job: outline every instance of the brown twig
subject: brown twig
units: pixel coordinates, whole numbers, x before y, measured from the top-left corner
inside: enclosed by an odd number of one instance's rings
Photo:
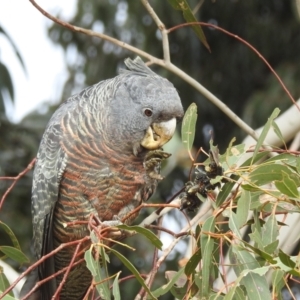
[[[21,172],[15,177],[0,177],[0,180],[13,180],[12,184],[10,186],[6,191],[2,197],[0,201],[0,210],[1,210],[3,203],[7,196],[14,187],[19,179],[32,169],[35,163],[36,159],[37,158],[34,158],[25,169]]]
[[[2,297],[3,297],[7,294],[16,286],[18,282],[32,271],[39,265],[45,261],[45,260],[54,255],[63,249],[63,248],[72,246],[82,242],[90,240],[90,237],[88,236],[85,237],[79,240],[73,241],[66,243],[62,244],[58,247],[49,253],[40,258],[38,261],[33,264],[15,280],[3,293],[1,296]],[[44,279],[44,282],[46,282],[57,276],[57,273],[55,273],[55,274]]]
[[[225,114],[243,130],[254,139],[257,140],[258,138],[254,130],[248,125],[226,105],[219,99],[204,87],[198,82],[187,74],[167,60],[160,59],[148,53],[130,45],[104,34],[94,32],[94,31],[75,26],[69,23],[63,21],[53,16],[44,10],[33,0],[29,0],[41,13],[51,20],[60,25],[73,31],[86,34],[86,35],[100,38],[110,42],[120,47],[128,50],[147,59],[151,62],[161,66],[170,71],[185,81],[193,87],[204,96],[217,107]],[[163,42],[167,41],[167,39],[163,39]],[[166,48],[163,44],[164,52]],[[146,7],[147,8],[150,2],[146,2],[148,3]],[[166,59],[169,58],[164,54]],[[168,30],[165,31],[168,33]]]
[[[25,300],[29,298],[36,290],[46,282],[59,275],[65,272],[69,266],[66,267],[60,270],[48,277],[42,280],[38,281],[32,289],[31,289],[29,293],[24,296],[21,300]],[[83,258],[79,260],[78,261],[73,263],[72,267],[74,267],[79,264],[85,261],[84,260]]]
[[[39,11],[46,17],[59,25],[60,25],[72,31],[81,33],[85,34],[89,36],[95,37],[106,40],[120,47],[130,51],[147,59],[152,63],[158,64],[159,65],[163,65],[163,60],[159,59],[140,49],[132,46],[126,43],[114,38],[104,34],[95,32],[91,30],[76,26],[73,25],[67,22],[65,22],[57,18],[50,14],[37,4],[35,0],[29,0],[35,8]]]
[[[77,244],[77,245],[72,258],[67,268],[62,280],[59,285],[55,292],[55,293],[52,298],[55,299],[57,298],[64,285],[67,279],[68,274],[69,274],[71,269],[74,265],[75,260],[81,245],[82,245],[83,242],[82,241]]]
[[[149,290],[153,284],[157,270],[154,273],[156,263],[158,258],[158,248],[155,248],[153,255],[152,264],[152,268],[150,274],[150,275],[146,280]],[[164,217],[160,217],[158,220],[158,227],[160,227],[162,226],[163,218]],[[141,289],[144,290],[143,300],[144,299],[146,300],[147,297],[146,292],[144,288]],[[160,238],[161,232],[162,231],[158,231],[157,234],[158,238]]]
[[[293,103],[298,109],[300,112],[300,108],[291,94],[279,76],[276,72],[260,52],[253,46],[245,40],[238,36],[216,25],[208,23],[200,22],[191,22],[189,23],[181,24],[168,29],[169,34],[170,33],[180,28],[186,27],[187,26],[198,25],[210,27],[220,31],[238,40],[245,45],[251,49],[254,53],[258,55],[259,58],[263,61],[279,82],[282,87],[286,93]]]
[[[146,225],[145,228],[154,229],[156,230],[165,232],[169,234],[175,238],[181,237],[183,236],[190,235],[191,233],[190,231],[182,232],[177,234],[170,230],[169,230],[166,228],[160,226],[154,225]]]

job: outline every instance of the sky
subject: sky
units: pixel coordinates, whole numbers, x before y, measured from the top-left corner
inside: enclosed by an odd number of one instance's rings
[[[27,74],[25,74],[10,44],[4,36],[0,33],[0,59],[8,68],[12,78],[15,93],[14,106],[8,106],[8,117],[14,122],[18,122],[23,117],[44,102],[55,99],[59,99],[63,85],[67,75],[64,60],[64,54],[62,50],[59,46],[53,44],[47,35],[47,28],[51,26],[52,22],[43,15],[27,0],[0,0],[0,24],[13,40],[22,56],[26,68]],[[69,17],[75,14],[76,4],[76,0],[37,0],[38,4],[50,13],[55,15],[59,12],[60,18],[68,20]]]

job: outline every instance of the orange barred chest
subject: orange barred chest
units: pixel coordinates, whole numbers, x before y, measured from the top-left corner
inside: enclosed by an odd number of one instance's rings
[[[113,170],[104,176],[95,170],[90,170],[87,172],[65,171],[60,187],[60,199],[58,200],[57,207],[60,211],[59,218],[65,221],[88,220],[91,213],[97,214],[101,221],[111,220],[116,218],[122,220],[144,201],[148,200],[154,191],[155,187],[154,183],[149,183],[142,164],[136,166],[136,172],[133,172],[133,165],[129,166],[127,171],[125,166]],[[138,213],[125,220],[125,223],[131,223]]]

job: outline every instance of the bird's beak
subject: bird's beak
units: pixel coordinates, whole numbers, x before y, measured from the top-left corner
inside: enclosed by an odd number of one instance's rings
[[[143,139],[141,143],[142,146],[147,149],[152,150],[159,149],[171,139],[175,131],[176,127],[176,118],[174,118],[170,120],[165,122],[158,123],[154,123],[150,126],[149,126]]]

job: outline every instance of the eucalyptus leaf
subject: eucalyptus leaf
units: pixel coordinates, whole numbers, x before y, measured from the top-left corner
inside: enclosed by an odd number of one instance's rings
[[[188,22],[197,22],[197,20],[188,4],[187,0],[168,0],[172,7],[177,10],[181,10],[183,12],[183,16],[187,23]],[[205,46],[210,52],[210,48],[207,42],[206,38],[200,25],[192,25],[192,27],[196,34],[200,40]]]
[[[119,271],[114,279],[113,286],[113,292],[114,300],[121,300],[121,296],[119,286],[118,279],[119,281],[119,275],[122,273],[120,272]]]
[[[192,103],[188,108],[186,111],[182,121],[182,127],[181,131],[182,137],[182,141],[188,151],[190,151],[193,145],[194,140],[195,136],[195,130],[197,118],[197,107],[195,103]]]
[[[201,243],[202,264],[201,275],[202,279],[202,283],[200,289],[200,293],[201,297],[206,298],[208,297],[210,289],[210,287],[209,283],[211,279],[211,270],[213,262],[212,257],[213,259],[214,239],[209,235],[210,231],[211,233],[215,232],[215,216],[210,216],[204,223],[202,228]]]
[[[286,176],[290,176],[293,180],[297,181],[297,177],[295,173],[288,167],[284,165],[273,163],[271,164],[264,164],[260,165],[253,169],[253,170],[249,175],[249,179],[254,183],[260,186],[261,186],[274,181],[283,180],[283,174],[286,174]]]
[[[243,190],[241,191],[241,195],[238,201],[237,206],[236,214],[237,222],[237,226],[240,228],[244,225],[246,224],[248,216],[250,210],[251,198],[251,194],[249,191]]]
[[[16,248],[9,246],[0,246],[0,251],[2,252],[8,257],[12,259],[21,264],[25,263],[29,263],[29,259],[28,258],[23,252]]]
[[[268,133],[275,118],[279,115],[280,111],[278,108],[275,108],[270,117],[269,117],[267,122],[262,131],[257,141],[257,142],[253,155],[254,158],[256,156],[258,152],[266,138]]]
[[[282,295],[281,291],[282,289],[285,285],[285,273],[284,271],[279,269],[275,269],[273,273],[272,274],[272,282],[273,292],[277,300],[282,300]]]
[[[136,226],[132,226],[124,225],[123,224],[117,226],[118,228],[129,231],[134,231],[141,234],[145,237],[157,248],[161,250],[163,245],[162,241],[151,231],[143,227],[135,225]]]
[[[156,299],[154,295],[152,293],[142,277],[141,276],[138,271],[128,259],[123,255],[119,252],[114,249],[110,249],[110,251],[120,259],[120,260],[128,269],[135,277],[137,280],[144,288],[151,298],[152,299]]]
[[[10,284],[6,276],[3,271],[3,269],[0,265],[0,294],[1,296],[1,292],[5,291],[10,285]],[[11,298],[14,296],[12,291],[10,291],[7,295],[7,297],[11,297],[6,299],[13,299],[15,298]],[[5,299],[7,298],[2,298]]]
[[[201,249],[200,247],[190,258],[185,266],[185,273],[187,276],[191,275],[196,268],[196,267],[200,262],[202,258]]]
[[[21,250],[20,244],[19,243],[14,233],[13,232],[10,228],[10,227],[6,225],[6,224],[1,221],[0,222],[0,228],[2,228],[6,233],[9,237],[14,247],[20,250]]]
[[[297,198],[299,197],[299,193],[297,189],[297,184],[293,178],[294,177],[289,176],[286,172],[282,171],[281,173],[282,177],[282,180],[276,180],[275,183],[276,188],[281,192],[286,195],[290,197]]]
[[[158,297],[163,295],[169,291],[179,279],[180,277],[185,276],[184,273],[184,268],[181,268],[178,272],[174,273],[172,277],[169,277],[170,280],[169,280],[167,284],[163,285],[159,288],[156,290],[152,292],[155,297]]]

